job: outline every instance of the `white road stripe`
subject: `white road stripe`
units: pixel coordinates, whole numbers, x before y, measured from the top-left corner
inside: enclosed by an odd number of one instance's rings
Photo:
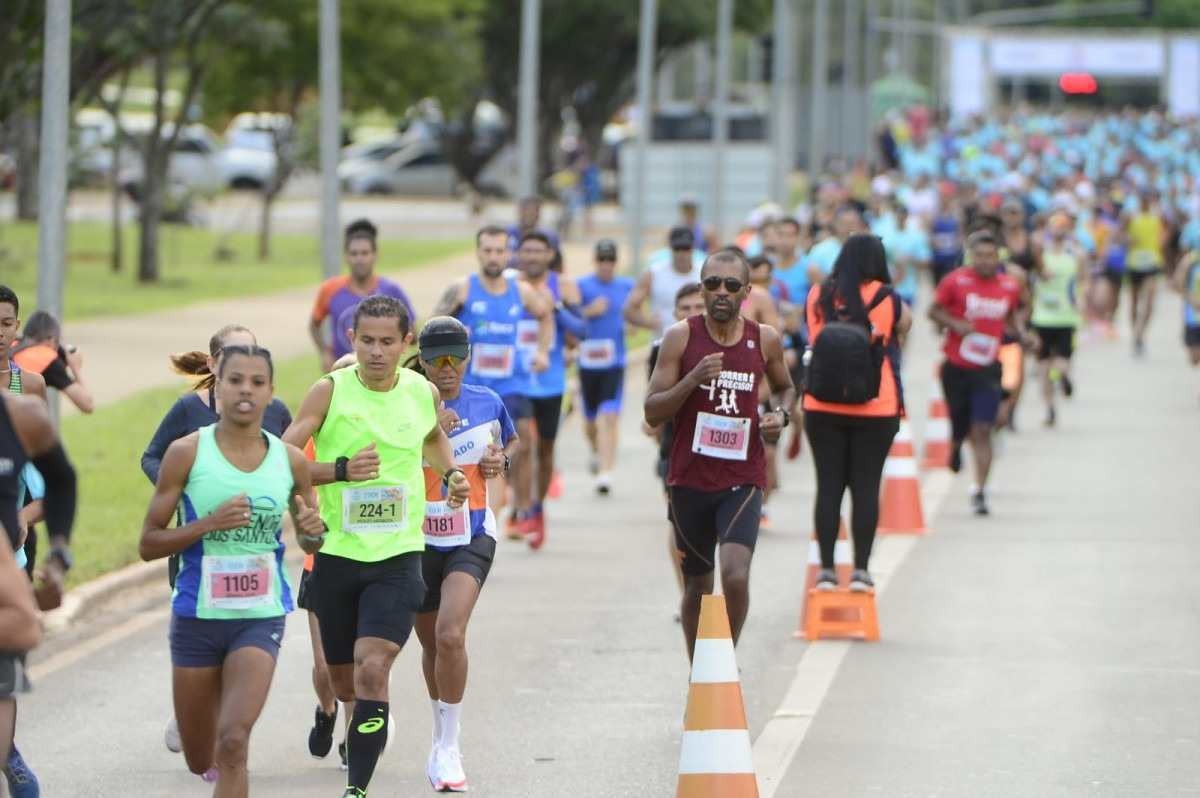
[[[773,798],[797,753],[852,644],[848,641],[823,641],[808,646],[796,667],[795,675],[781,703],[753,745],[754,763],[761,798]],[[899,569],[920,538],[907,536],[882,536],[877,539],[871,570],[876,582],[876,597],[883,594],[891,578]],[[935,518],[950,488],[952,476],[948,471],[934,471],[926,475],[922,483],[922,504],[928,518]]]

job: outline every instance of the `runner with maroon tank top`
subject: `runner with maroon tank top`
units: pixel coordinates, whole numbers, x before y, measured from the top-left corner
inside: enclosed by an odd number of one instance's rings
[[[766,471],[764,439],[773,443],[789,422],[796,395],[784,359],[780,333],[741,316],[738,311],[749,291],[749,265],[740,251],[720,250],[707,257],[701,273],[706,313],[676,323],[665,332],[645,402],[645,421],[652,426],[671,421],[675,429],[667,482],[677,547],[681,553],[685,583],[681,614],[689,658],[694,650],[702,594],[713,592],[716,554],[720,544],[721,578],[733,639],[736,644],[747,614],[749,570],[758,530]],[[759,416],[758,391],[764,375],[771,386],[774,409]]]

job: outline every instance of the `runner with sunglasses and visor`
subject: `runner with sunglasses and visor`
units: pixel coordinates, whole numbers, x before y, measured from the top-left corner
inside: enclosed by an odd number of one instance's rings
[[[665,333],[644,404],[645,421],[652,426],[671,421],[675,430],[668,472],[668,498],[685,580],[681,616],[689,658],[694,650],[702,594],[713,592],[716,551],[720,545],[721,580],[734,642],[738,640],[748,610],[750,565],[758,533],[766,474],[764,440],[775,442],[789,421],[796,394],[785,362],[780,332],[741,316],[739,310],[750,290],[749,264],[739,251],[725,249],[708,256],[701,272],[705,312],[674,324]],[[764,376],[771,387],[772,409],[760,415],[758,396]]]

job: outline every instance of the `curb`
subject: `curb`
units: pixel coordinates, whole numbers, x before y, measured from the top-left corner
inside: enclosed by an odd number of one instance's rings
[[[165,561],[158,560],[150,562],[140,562],[129,565],[72,589],[67,592],[60,607],[43,614],[42,618],[44,631],[49,635],[60,633],[68,629],[88,609],[107,600],[124,591],[142,587],[165,576]]]

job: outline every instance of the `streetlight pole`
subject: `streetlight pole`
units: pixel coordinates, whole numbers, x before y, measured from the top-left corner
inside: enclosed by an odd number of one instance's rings
[[[815,0],[812,31],[812,107],[810,111],[810,130],[808,160],[808,170],[811,182],[818,178],[824,165],[825,153],[825,134],[827,127],[826,113],[828,104],[827,85],[829,14],[828,0]]]
[[[537,194],[537,125],[540,39],[540,0],[522,0],[519,71],[517,135],[518,143],[518,180],[520,195],[525,197]]]
[[[773,161],[771,188],[772,197],[782,207],[787,207],[790,200],[790,175],[794,160],[794,129],[796,116],[795,99],[795,49],[796,41],[793,10],[793,0],[774,0],[771,103],[772,111],[770,125]]]
[[[860,10],[859,0],[843,0],[842,110],[841,138],[840,151],[849,160],[857,156],[859,149],[858,143],[852,135],[856,105],[854,95],[859,79],[858,63],[861,56],[859,36]]]
[[[628,220],[630,252],[635,271],[641,272],[642,262],[642,244],[645,209],[646,179],[646,156],[652,125],[651,93],[656,35],[656,0],[640,0],[640,12],[636,90],[638,117],[637,137],[634,145],[633,186],[630,211]]]
[[[729,87],[730,77],[733,0],[719,0],[718,4],[715,95],[713,106],[713,201],[712,222],[718,242],[724,241],[724,230],[726,179],[726,153],[728,142],[729,110]]]
[[[341,267],[340,250],[339,183],[337,174],[341,142],[341,85],[339,0],[320,0],[319,13],[319,156],[321,176],[320,200],[321,212],[321,247],[323,272],[326,277],[338,275]]]
[[[47,0],[44,30],[45,42],[43,57],[41,119],[39,163],[39,275],[37,291],[37,307],[62,319],[66,229],[65,224],[68,148],[71,0]]]

